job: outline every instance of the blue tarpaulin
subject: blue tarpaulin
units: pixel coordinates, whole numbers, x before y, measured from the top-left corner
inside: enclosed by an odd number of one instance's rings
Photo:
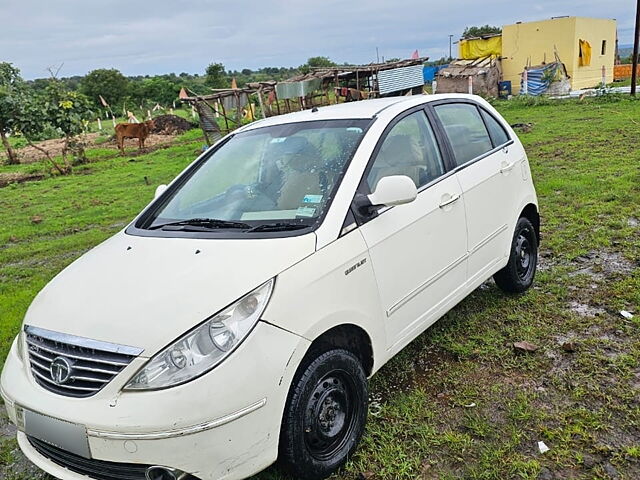
[[[527,86],[526,91],[524,85],[524,74],[521,80],[521,85],[520,94],[526,94],[534,96],[538,96],[541,95],[547,91],[550,85],[557,78],[558,70],[562,65],[560,62],[555,62],[544,65],[527,69]]]
[[[423,70],[423,74],[424,80],[425,83],[429,83],[433,82],[438,71],[442,69],[447,67],[449,65],[440,65],[436,66],[425,66]]]

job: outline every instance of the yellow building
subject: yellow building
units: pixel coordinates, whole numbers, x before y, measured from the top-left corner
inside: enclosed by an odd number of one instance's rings
[[[503,79],[511,82],[514,95],[519,93],[521,74],[526,66],[534,66],[555,61],[554,51],[558,53],[561,61],[565,64],[573,90],[594,87],[601,83],[603,65],[605,69],[607,83],[612,83],[616,41],[616,20],[576,17],[562,17],[546,20],[508,25],[503,27],[502,38],[502,61]]]

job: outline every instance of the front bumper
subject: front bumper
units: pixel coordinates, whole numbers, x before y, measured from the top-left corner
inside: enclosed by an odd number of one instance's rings
[[[113,380],[111,385],[92,397],[82,399],[60,396],[43,389],[32,378],[27,365],[18,356],[15,344],[7,359],[0,384],[0,391],[4,397],[10,419],[17,423],[16,406],[70,422],[86,426],[91,457],[103,461],[133,464],[159,465],[178,469],[202,479],[236,479],[245,478],[267,467],[277,459],[280,424],[289,387],[296,369],[309,344],[308,340],[260,321],[251,334],[235,352],[220,365],[204,376],[186,384],[164,390],[144,392],[122,392],[121,388],[146,359],[138,359]],[[40,468],[63,480],[90,479],[65,469],[38,453],[23,433],[18,432],[19,445],[27,457]]]

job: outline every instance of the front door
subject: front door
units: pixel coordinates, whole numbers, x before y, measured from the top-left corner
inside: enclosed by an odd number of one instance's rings
[[[414,181],[419,192],[415,201],[401,206],[381,208],[372,218],[365,219],[361,230],[368,247],[379,290],[390,348],[396,350],[426,328],[446,310],[449,302],[464,285],[466,280],[466,232],[465,215],[461,188],[454,174],[447,174],[442,154],[430,123],[424,111],[419,109],[396,119],[387,130],[378,146],[360,187],[360,193],[374,191],[379,179],[391,175],[406,175]]]

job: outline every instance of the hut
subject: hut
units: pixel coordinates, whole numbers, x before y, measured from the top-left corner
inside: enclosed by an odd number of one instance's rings
[[[471,93],[488,97],[498,97],[499,83],[501,79],[501,63],[498,58],[491,56],[475,59],[459,59],[452,62],[448,66],[437,73],[436,80],[436,87],[437,93]]]

